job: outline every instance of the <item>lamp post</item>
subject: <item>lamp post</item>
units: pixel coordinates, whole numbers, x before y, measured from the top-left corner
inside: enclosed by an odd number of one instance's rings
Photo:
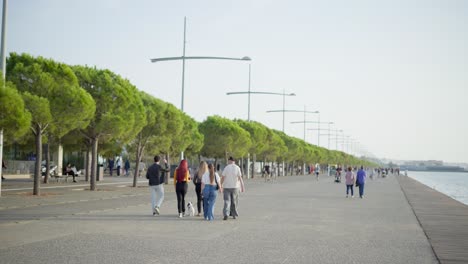
[[[248,94],[248,122],[250,122],[250,101],[251,94],[255,94],[276,95],[282,95],[283,97],[283,110],[285,106],[285,96],[295,96],[295,94],[294,93],[286,94],[283,89],[283,93],[267,92],[259,92],[251,91],[251,66],[249,63],[249,78],[248,91],[234,92],[230,92],[226,93],[227,95]],[[250,152],[248,155],[248,159],[247,164],[249,169],[250,163]],[[283,115],[283,133],[284,131],[284,113]],[[248,179],[250,178],[249,171],[248,169],[248,173],[247,177]],[[254,163],[256,158],[254,154]],[[283,167],[283,175],[284,173],[284,165]]]
[[[330,122],[324,122],[310,121],[306,121],[306,123],[318,124],[318,128],[312,128],[307,130],[312,130],[316,131],[315,130],[319,131],[318,133],[318,137],[320,137],[321,133],[320,135],[320,124],[327,124]],[[297,121],[299,122],[291,122],[294,123],[305,123],[301,121]],[[319,139],[318,140],[318,144],[319,144]],[[320,145],[316,145],[319,146],[320,146]]]
[[[283,89],[283,93],[267,92],[259,92],[251,91],[250,88],[250,64],[249,66],[249,89],[248,91],[234,92],[228,92],[227,95],[246,94],[248,94],[248,121],[250,121],[250,95],[252,94],[256,94],[275,95],[279,95],[283,96],[283,110],[285,107],[285,97],[288,96],[297,96],[295,95],[297,94],[293,93],[286,94]],[[283,133],[284,131],[284,113],[283,115]]]
[[[1,64],[1,69],[4,80],[4,85],[6,84],[6,26],[7,4],[7,0],[3,0],[2,20],[1,45],[1,52],[0,56]],[[3,128],[0,128],[0,161],[3,161]],[[0,166],[0,175],[2,175],[3,166]],[[1,195],[1,180],[0,182],[0,197]],[[5,89],[5,87],[3,86],[4,87],[0,87],[0,89]]]
[[[179,57],[170,57],[154,58],[149,60],[153,63],[164,61],[182,60],[182,82],[181,105],[181,111],[184,112],[184,105],[185,73],[185,61],[188,60],[206,60],[204,59],[213,60],[223,60],[246,61],[251,61],[251,58],[245,56],[241,58],[222,57],[204,56],[186,56],[185,54],[186,40],[186,17],[184,17],[184,26],[183,49],[183,55]],[[181,159],[185,158],[184,157],[184,155],[182,151],[181,153]]]
[[[330,125],[335,123],[333,122],[322,122],[320,123],[324,123],[328,124],[328,133],[326,134],[318,134],[321,136],[327,136],[328,140],[328,149],[330,149],[330,141],[331,137],[332,133],[331,135],[331,130]],[[319,129],[308,129],[311,130],[321,130]]]
[[[334,129],[335,133],[330,135],[331,137],[332,135],[335,137],[330,139],[335,139],[335,150],[338,150],[338,142],[339,136],[338,132],[343,132],[343,130],[341,130],[335,129],[335,131]]]
[[[268,113],[277,112],[281,112],[283,113],[282,126],[282,132],[284,132],[285,128],[285,112],[297,112],[299,111],[289,110],[285,110],[285,97],[288,96],[296,96],[296,94],[294,93],[288,93],[290,94],[285,93],[285,91],[283,88],[283,93],[275,93],[275,94],[284,96],[283,97],[283,105],[282,110],[271,110],[266,112]]]
[[[278,110],[266,111],[269,112],[283,112],[284,115],[284,112],[299,112],[304,114],[304,121],[300,121],[290,122],[293,123],[303,123],[304,125],[304,137],[303,139],[305,143],[306,139],[306,123],[310,122],[308,121],[306,121],[306,113],[311,113],[318,114],[321,112],[317,111],[308,111],[306,110],[306,106],[304,106],[304,110]]]

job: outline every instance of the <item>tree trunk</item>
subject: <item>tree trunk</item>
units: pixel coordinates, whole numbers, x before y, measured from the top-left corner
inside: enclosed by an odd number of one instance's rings
[[[43,183],[46,184],[48,183],[48,179],[50,174],[50,152],[49,150],[50,146],[48,142],[46,145],[45,143],[45,152],[46,166],[46,170],[44,178]]]
[[[36,135],[35,133],[36,139],[36,160],[35,165],[34,180],[33,195],[40,195],[40,185],[41,173],[42,153],[42,133],[40,125],[36,125]]]
[[[92,141],[92,156],[91,173],[90,186],[90,190],[93,191],[96,189],[96,179],[97,173],[98,167],[97,169],[98,149],[98,138],[93,138]],[[102,177],[103,177],[103,175],[99,176]]]
[[[136,166],[134,175],[133,184],[132,186],[135,187],[137,186],[137,179],[140,175],[139,174],[139,169],[140,161],[142,157],[143,151],[143,149],[145,148],[141,147],[141,142],[139,141],[137,146],[136,153]]]
[[[168,172],[164,174],[165,176],[164,178],[165,184],[168,184],[169,182],[171,171]],[[169,154],[165,154],[165,157],[167,161],[167,163],[169,167],[170,170],[171,166],[170,158]]]
[[[91,146],[88,145],[87,148],[86,153],[86,157],[85,174],[85,180],[87,183],[90,179],[91,165],[92,155]]]
[[[251,176],[252,174],[252,178],[254,178],[255,172],[256,157],[256,153],[255,155],[254,153],[253,158],[252,172]]]

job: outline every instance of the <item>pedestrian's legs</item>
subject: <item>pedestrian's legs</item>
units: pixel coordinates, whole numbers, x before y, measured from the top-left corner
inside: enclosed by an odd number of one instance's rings
[[[179,214],[182,213],[182,204],[181,206],[182,198],[182,183],[176,183],[176,190],[177,202],[178,212]]]
[[[361,198],[363,197],[364,193],[364,183],[360,183],[362,184],[359,184],[359,194]]]
[[[117,166],[117,176],[120,176],[120,171],[121,167],[119,166]]]
[[[181,196],[182,200],[181,199],[182,207],[182,213],[185,213],[185,197],[187,193],[188,189],[188,185],[187,182],[183,182],[182,185],[182,198]]]
[[[155,186],[155,190],[156,192],[157,198],[155,206],[159,208],[160,208],[164,199],[164,188],[163,184],[160,184]]]
[[[203,191],[203,208],[204,218],[208,220],[208,200],[209,194],[208,185],[205,185],[205,187]]]
[[[202,200],[201,188],[201,184],[197,184],[195,190],[196,190],[197,200],[197,204],[198,214],[202,213],[201,212]]]
[[[223,214],[226,218],[228,216],[231,209],[230,210],[231,204],[231,194],[233,190],[232,188],[225,188],[223,191],[224,205],[223,210]]]
[[[109,167],[110,171],[110,176],[114,175],[113,174],[113,167]]]
[[[153,214],[155,212],[156,200],[156,189],[155,187],[157,186],[150,186],[149,189],[150,187],[151,197],[151,202],[152,210]]]
[[[214,207],[217,195],[217,191],[215,186],[209,186],[208,203],[207,213],[208,215],[208,220],[214,220]]]
[[[237,217],[238,215],[238,202],[239,190],[238,188],[234,188],[231,194],[231,202],[230,215],[234,217]]]
[[[352,185],[346,185],[346,193],[347,197],[349,194],[349,190],[351,189]]]
[[[352,196],[354,196],[354,186],[352,185],[350,185],[351,193]]]

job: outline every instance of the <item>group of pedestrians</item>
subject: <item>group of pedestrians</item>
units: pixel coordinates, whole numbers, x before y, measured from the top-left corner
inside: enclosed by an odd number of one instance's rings
[[[351,194],[351,198],[354,198],[354,186],[358,187],[359,189],[359,197],[362,199],[364,196],[364,189],[366,178],[366,173],[362,165],[355,176],[352,167],[348,167],[348,168],[345,175],[346,183],[346,197],[348,198],[350,193]]]
[[[185,197],[188,191],[188,183],[193,180],[197,197],[197,208],[198,212],[197,216],[201,216],[202,207],[204,219],[210,221],[214,220],[214,208],[218,194],[223,193],[224,204],[223,211],[223,220],[227,220],[228,216],[232,216],[235,220],[238,216],[238,200],[239,192],[244,192],[244,185],[241,172],[240,167],[235,164],[235,160],[229,156],[228,164],[224,169],[221,176],[216,172],[214,164],[208,164],[204,161],[201,161],[197,170],[191,178],[189,170],[187,160],[182,160],[174,172],[174,184],[177,200],[177,207],[179,219],[186,216],[186,206]],[[160,156],[154,156],[154,164],[149,167],[146,174],[150,186],[153,215],[159,215],[161,206],[164,199],[164,183],[165,173],[169,172],[169,168],[166,160],[164,158],[164,167],[160,165]]]

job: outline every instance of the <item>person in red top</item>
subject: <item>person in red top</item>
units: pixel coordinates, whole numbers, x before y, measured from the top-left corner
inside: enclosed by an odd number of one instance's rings
[[[175,189],[177,197],[177,201],[179,216],[179,218],[182,218],[185,214],[185,196],[187,192],[188,188],[188,183],[190,180],[190,176],[188,168],[188,164],[186,160],[181,160],[181,161],[174,173],[174,181]]]

